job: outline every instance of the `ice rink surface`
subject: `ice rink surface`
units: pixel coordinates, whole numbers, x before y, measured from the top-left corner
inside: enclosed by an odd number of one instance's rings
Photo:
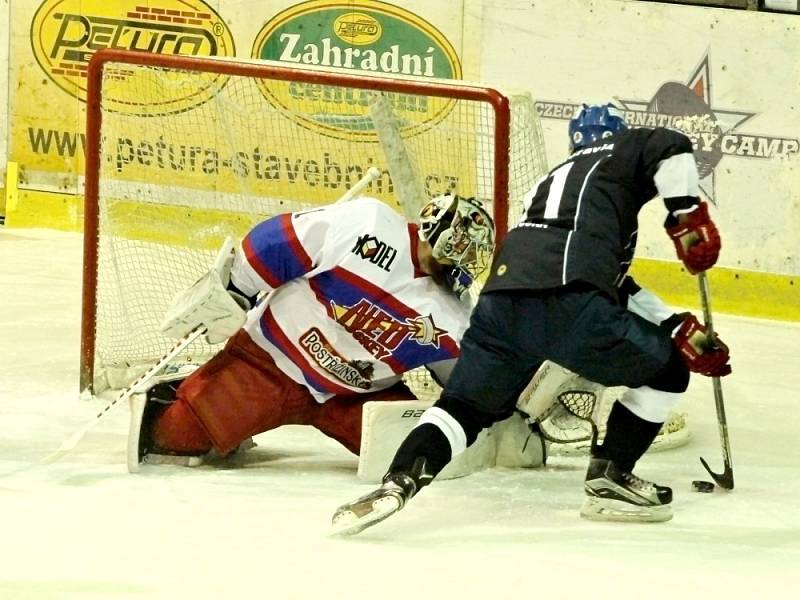
[[[375,487],[356,479],[356,457],[312,429],[291,426],[256,437],[257,446],[236,463],[196,468],[148,466],[135,476],[125,470],[127,407],[118,407],[62,461],[42,467],[37,463],[90,420],[103,402],[78,400],[81,236],[57,231],[0,229],[0,551],[0,598],[5,599],[310,599],[577,599],[798,598],[800,552],[800,371],[800,325],[717,314],[715,325],[732,350],[733,375],[723,380],[737,489],[703,495],[690,491],[690,480],[708,478],[697,457],[702,456],[721,472],[722,460],[710,381],[695,376],[680,408],[689,412],[692,441],[680,449],[646,455],[636,473],[675,488],[674,520],[661,524],[590,523],[578,517],[586,458],[551,457],[545,468],[528,470],[493,469],[456,480],[435,482],[395,517],[351,539],[327,538],[329,519],[335,507]]]

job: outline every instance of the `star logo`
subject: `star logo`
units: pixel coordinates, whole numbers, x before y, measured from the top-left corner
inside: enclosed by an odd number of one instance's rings
[[[420,344],[425,345],[432,345],[436,348],[439,348],[439,341],[442,335],[447,334],[446,330],[440,328],[436,326],[431,315],[426,316],[419,316],[406,321],[415,329],[411,336]]]
[[[626,121],[629,112],[654,116],[670,123],[670,127],[680,130],[693,140],[700,179],[700,186],[703,193],[713,201],[715,196],[714,191],[714,171],[723,157],[722,142],[724,136],[733,134],[738,127],[753,117],[756,113],[732,110],[712,107],[712,88],[708,54],[706,54],[685,84],[670,82],[663,83],[650,101],[629,100],[614,98],[625,110]],[[642,116],[636,115],[629,122],[635,123]]]
[[[747,133],[740,131],[741,126],[756,117],[758,113],[715,106],[712,95],[711,61],[707,52],[684,83],[669,81],[661,84],[650,100],[626,99],[618,96],[613,98],[624,113],[624,117],[630,127],[666,127],[681,130],[693,141],[700,179],[701,192],[715,203],[715,172],[721,161],[728,156],[755,159],[781,160],[800,151],[800,139]],[[537,101],[537,109],[541,117],[568,120],[578,114],[582,105],[573,103]]]
[[[366,299],[362,299],[352,306],[340,305],[331,300],[327,311],[330,316],[356,338],[358,342],[378,358],[382,359],[396,351],[405,340],[409,339],[419,345],[440,348],[440,338],[447,334],[446,330],[436,326],[431,315],[425,316],[419,315],[405,318],[401,321]]]

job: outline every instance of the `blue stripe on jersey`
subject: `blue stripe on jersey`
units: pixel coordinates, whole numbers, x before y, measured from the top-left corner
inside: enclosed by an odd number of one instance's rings
[[[290,214],[283,214],[260,223],[248,233],[242,243],[248,262],[264,281],[275,289],[284,283],[301,276],[313,268],[312,262],[299,240],[292,225]]]

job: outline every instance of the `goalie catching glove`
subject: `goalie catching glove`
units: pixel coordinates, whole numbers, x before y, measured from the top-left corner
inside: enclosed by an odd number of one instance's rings
[[[696,317],[689,313],[680,313],[666,320],[664,324],[672,329],[673,343],[680,353],[689,369],[691,371],[710,377],[722,377],[733,372],[729,363],[729,348],[714,334],[713,340],[709,338],[706,327],[700,323]]]
[[[250,299],[229,289],[230,275],[235,255],[234,240],[228,236],[219,252],[212,268],[191,287],[179,293],[174,299],[161,324],[161,331],[170,338],[180,339],[201,325],[206,329],[205,339],[210,344],[217,344],[223,342],[241,328],[245,321],[247,312],[252,306]]]
[[[719,233],[715,225],[709,216],[707,203],[701,202],[691,212],[683,213],[677,218],[673,216],[668,217],[665,226],[667,232],[676,248],[677,255],[692,275],[707,270],[716,263],[721,247],[721,241]]]

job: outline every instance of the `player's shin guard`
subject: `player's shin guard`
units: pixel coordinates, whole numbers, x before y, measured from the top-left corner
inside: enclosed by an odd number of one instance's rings
[[[387,475],[395,473],[414,473],[418,480],[418,489],[430,483],[433,479],[450,461],[453,455],[450,443],[439,427],[430,423],[423,423],[414,428],[408,435],[399,448],[388,470]],[[424,470],[418,470],[414,468],[420,464],[420,458],[424,464]]]
[[[603,443],[592,451],[592,457],[610,459],[624,471],[632,471],[636,463],[651,445],[661,427],[662,423],[655,423],[644,419],[638,416],[620,402],[615,402],[608,417],[606,434]]]

